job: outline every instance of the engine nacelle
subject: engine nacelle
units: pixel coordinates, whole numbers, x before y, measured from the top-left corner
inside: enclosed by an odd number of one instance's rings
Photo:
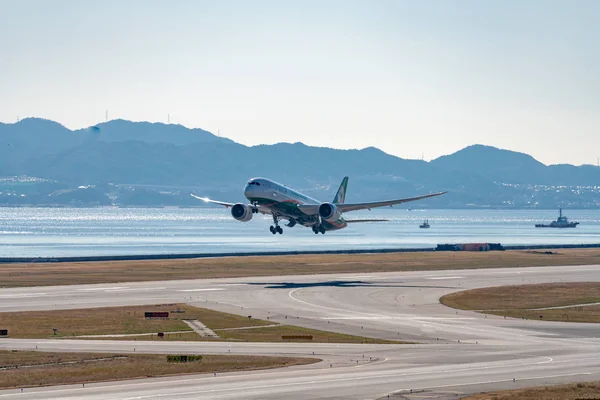
[[[339,219],[341,215],[341,214],[339,210],[334,204],[330,203],[322,203],[319,207],[318,212],[320,217],[325,220],[328,221],[335,221]]]
[[[246,205],[242,203],[237,203],[232,207],[231,211],[232,217],[238,221],[245,222],[247,222],[251,220],[253,215],[252,209]]]

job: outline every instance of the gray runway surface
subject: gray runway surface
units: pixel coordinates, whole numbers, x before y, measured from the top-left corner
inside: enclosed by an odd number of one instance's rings
[[[323,358],[323,362],[307,366],[252,372],[185,376],[80,385],[0,391],[0,398],[65,399],[156,399],[167,398],[190,399],[307,399],[346,398],[353,399],[405,398],[455,399],[466,393],[577,381],[600,380],[600,329],[598,325],[507,319],[451,309],[439,304],[438,299],[445,294],[469,288],[547,282],[600,281],[600,266],[560,267],[435,271],[366,274],[349,274],[171,281],[29,288],[0,290],[0,311],[44,310],[184,302],[208,308],[319,329],[390,339],[417,341],[422,344],[402,345],[279,343],[193,343],[73,340],[24,340],[0,339],[0,349],[37,349],[51,351],[75,351],[228,354],[294,355]]]

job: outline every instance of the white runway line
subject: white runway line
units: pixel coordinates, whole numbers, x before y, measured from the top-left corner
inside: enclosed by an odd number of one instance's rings
[[[146,291],[157,290],[161,290],[168,289],[165,287],[151,287],[149,288],[135,288],[117,289],[113,289],[109,291],[112,292],[120,292],[139,291]]]
[[[431,277],[426,279],[433,280],[442,280],[459,279],[463,279],[466,277],[460,276],[450,276],[446,277]]]
[[[0,295],[0,298],[16,298],[33,297],[44,296],[48,294],[46,293],[27,293],[23,294],[18,294],[4,295]]]
[[[95,291],[112,290],[123,289],[127,289],[130,287],[102,287],[100,288],[91,288],[77,289],[77,291]]]
[[[209,291],[219,291],[226,290],[223,288],[202,288],[200,289],[186,289],[176,290],[179,292],[192,292]]]

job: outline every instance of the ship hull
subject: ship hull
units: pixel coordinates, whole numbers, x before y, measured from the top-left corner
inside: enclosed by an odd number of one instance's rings
[[[574,228],[578,225],[575,223],[570,223],[567,225],[558,225],[540,224],[536,224],[535,227],[538,228]]]

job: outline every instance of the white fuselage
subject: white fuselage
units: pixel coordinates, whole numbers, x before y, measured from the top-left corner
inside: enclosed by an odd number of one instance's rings
[[[271,209],[274,214],[282,215],[293,219],[305,226],[311,226],[319,223],[319,219],[312,216],[308,216],[300,211],[297,206],[304,204],[311,204],[318,205],[322,203],[320,201],[303,194],[286,186],[265,178],[252,178],[246,185],[244,191],[245,197],[253,204]],[[346,222],[341,218],[336,221],[322,221],[320,222],[326,230],[334,230],[343,228],[347,226]]]

